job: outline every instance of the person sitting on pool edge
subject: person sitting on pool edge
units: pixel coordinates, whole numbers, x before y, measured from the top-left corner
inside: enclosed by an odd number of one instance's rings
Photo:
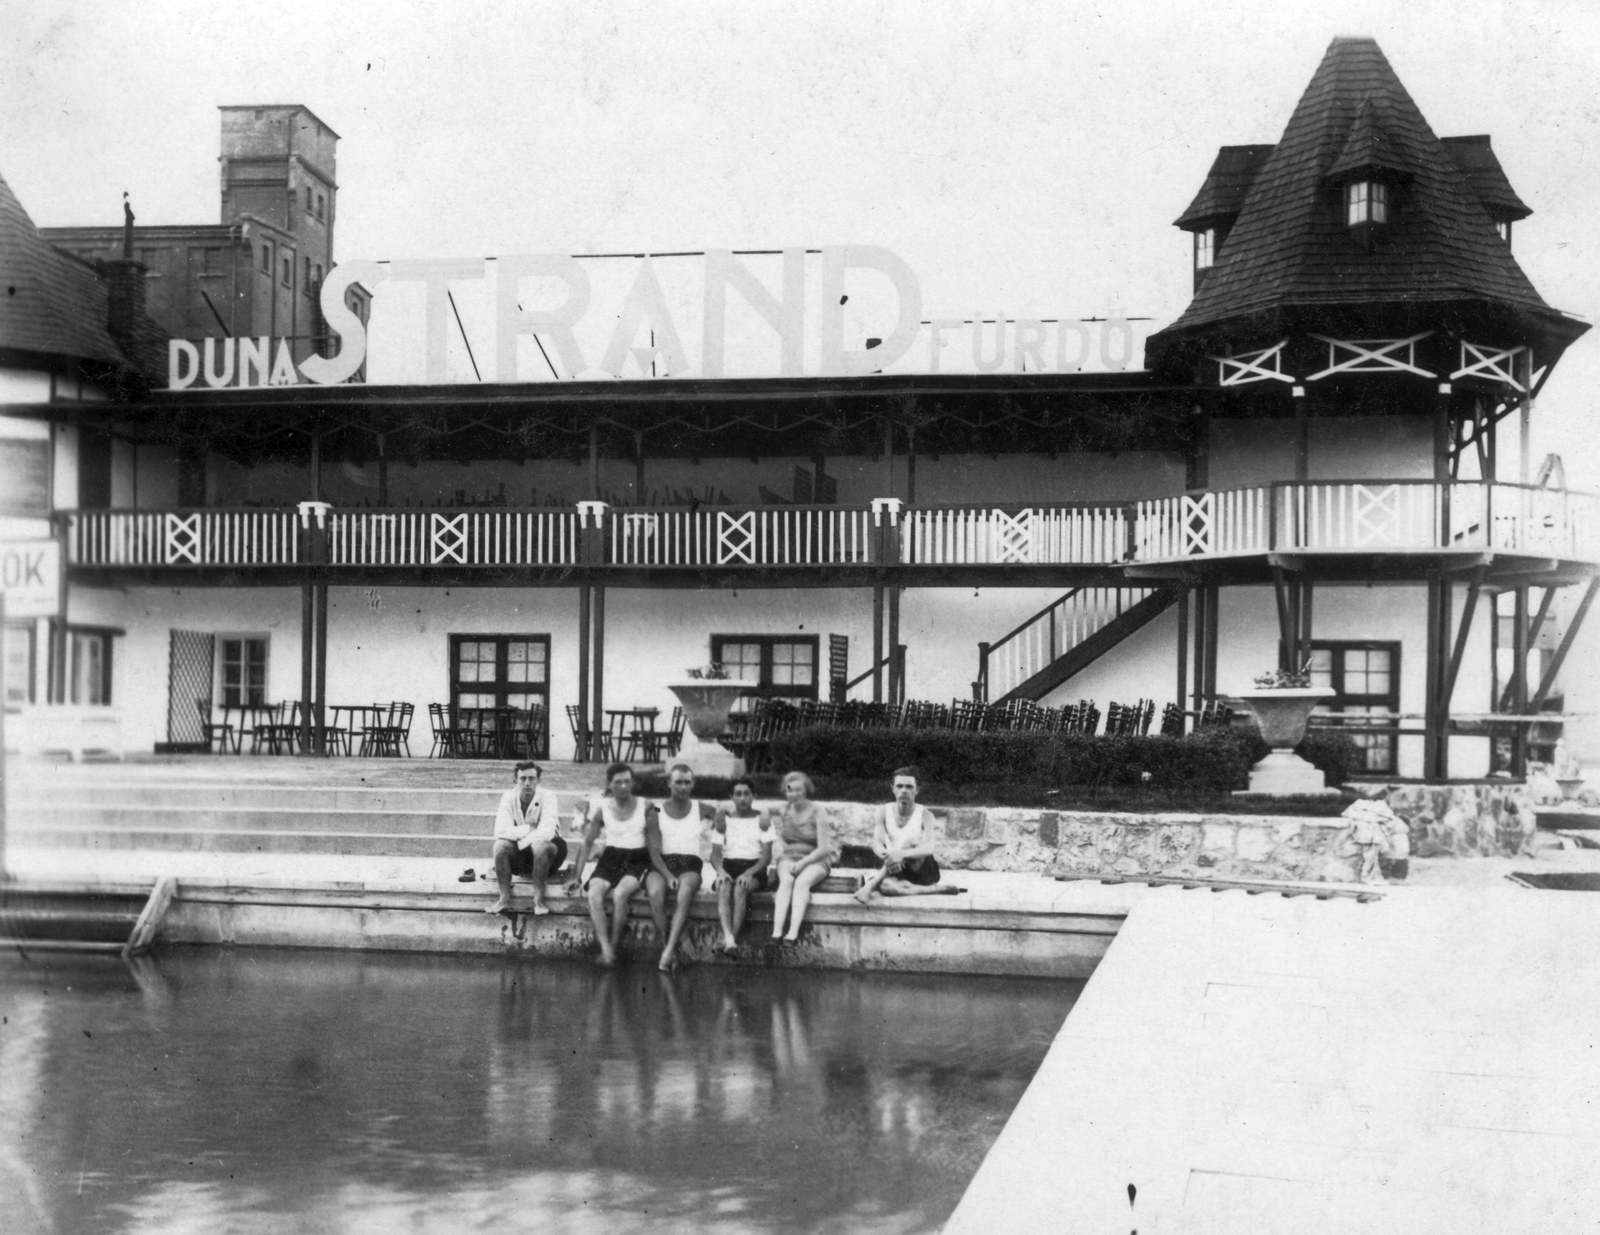
[[[963,889],[940,883],[940,871],[933,853],[933,821],[926,809],[916,803],[918,776],[915,767],[903,767],[894,771],[892,785],[895,799],[877,812],[872,847],[882,863],[854,895],[864,905],[876,894],[899,896],[960,893]]]
[[[719,917],[723,933],[722,953],[735,955],[751,893],[763,891],[768,887],[774,834],[768,814],[754,807],[755,786],[749,777],[739,776],[730,783],[730,801],[718,807],[713,822],[710,861],[718,876],[717,889]]]
[[[833,856],[829,816],[812,799],[815,789],[810,777],[802,771],[790,771],[782,781],[786,802],[776,818],[776,830],[784,848],[776,863],[778,882],[774,903],[773,942],[795,942],[798,938],[814,887],[828,877]],[[788,934],[783,933],[786,918],[789,922]]]
[[[541,916],[551,912],[545,900],[547,877],[560,869],[567,856],[567,844],[559,833],[559,805],[555,794],[541,785],[542,770],[536,762],[522,761],[515,764],[516,787],[502,795],[495,818],[492,858],[500,896],[485,912],[492,915],[511,911],[511,888],[513,875],[533,880],[533,914]]]
[[[614,966],[627,920],[629,903],[651,869],[651,851],[660,848],[655,809],[645,799],[634,796],[632,771],[629,763],[614,762],[606,768],[608,794],[591,803],[568,892],[575,895],[579,891],[583,866],[603,833],[603,849],[588,880],[580,885],[587,891],[591,918],[601,953],[600,964]],[[612,922],[606,923],[606,900],[609,893],[612,903]]]
[[[713,808],[692,798],[695,777],[687,762],[672,762],[666,770],[670,797],[656,808],[656,841],[649,853],[654,869],[646,875],[646,889],[658,935],[666,934],[658,968],[665,973],[677,967],[677,949],[695,895],[702,883],[702,843]],[[674,911],[669,933],[664,931],[666,890],[674,891]]]

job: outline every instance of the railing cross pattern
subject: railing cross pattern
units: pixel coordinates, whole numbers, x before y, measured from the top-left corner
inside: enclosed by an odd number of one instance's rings
[[[1267,380],[1274,380],[1292,384],[1296,380],[1292,375],[1282,372],[1281,365],[1282,353],[1289,340],[1285,339],[1276,345],[1256,351],[1230,356],[1211,356],[1207,358],[1218,362],[1219,384],[1223,386],[1235,386]],[[1270,360],[1272,368],[1266,367]]]
[[[449,516],[435,512],[431,519],[431,539],[432,557],[435,562],[451,561],[465,565],[467,558],[467,516],[463,514]]]
[[[1501,349],[1472,343],[1462,340],[1460,346],[1460,367],[1450,375],[1452,381],[1467,376],[1476,376],[1490,378],[1507,384],[1519,392],[1525,391],[1526,387],[1515,377],[1517,357],[1527,349],[1521,346],[1508,349]]]
[[[1398,529],[1400,489],[1393,486],[1377,489],[1362,485],[1356,485],[1353,492],[1354,512],[1354,539],[1359,547],[1394,538]]]
[[[169,513],[165,521],[165,542],[166,558],[169,563],[184,562],[199,564],[201,557],[202,535],[202,517],[200,513],[181,514]]]
[[[755,512],[750,510],[736,515],[727,511],[718,511],[717,538],[718,564],[724,565],[734,561],[754,565],[756,542]]]
[[[1181,498],[1180,517],[1180,531],[1182,539],[1180,556],[1203,555],[1211,552],[1214,539],[1215,507],[1214,494],[1205,493],[1198,496],[1185,495]]]
[[[1033,560],[1033,542],[1032,511],[1023,511],[1011,516],[1006,510],[993,510],[995,543],[999,559],[1002,563],[1017,562],[1027,563]]]
[[[1307,376],[1306,381],[1315,381],[1341,372],[1407,372],[1430,378],[1437,375],[1415,364],[1414,345],[1434,332],[1425,331],[1407,338],[1395,339],[1342,340],[1318,334],[1310,336],[1329,344],[1329,367]],[[1340,351],[1350,352],[1342,361],[1339,356]],[[1398,354],[1404,348],[1404,358]]]

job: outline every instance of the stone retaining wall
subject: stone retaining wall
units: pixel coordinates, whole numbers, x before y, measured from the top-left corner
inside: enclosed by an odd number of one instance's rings
[[[945,868],[1083,876],[1162,876],[1357,882],[1361,862],[1343,819],[1294,816],[1156,815],[1001,808],[930,808],[937,822],[936,857]],[[1390,805],[1408,825],[1413,856],[1512,856],[1522,852],[1536,828],[1532,802],[1524,785],[1488,784],[1390,786]],[[827,803],[839,844],[870,845],[877,807],[855,803]],[[1364,785],[1359,791],[1373,797],[1386,786]]]

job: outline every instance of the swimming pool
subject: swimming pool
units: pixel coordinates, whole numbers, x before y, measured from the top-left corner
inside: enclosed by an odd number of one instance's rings
[[[934,1231],[949,1213],[1022,1093],[1082,987],[1079,982],[700,968],[665,977],[651,968],[494,958],[249,949],[172,948],[143,965],[37,954],[0,959],[0,1210],[8,1231],[230,1232],[367,1231]]]

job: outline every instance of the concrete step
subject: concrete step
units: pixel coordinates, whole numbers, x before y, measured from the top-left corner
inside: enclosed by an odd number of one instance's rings
[[[127,850],[181,852],[301,854],[372,857],[445,857],[466,862],[487,862],[490,846],[487,829],[469,834],[446,834],[304,830],[233,830],[208,827],[191,828],[82,826],[40,827],[25,823],[7,829],[9,842],[15,849],[95,850],[100,851]]]
[[[39,940],[75,940],[89,942],[125,943],[139,917],[138,912],[98,912],[75,910],[32,909],[0,909],[0,936],[12,939]]]
[[[135,830],[164,829],[233,832],[261,832],[374,833],[420,835],[448,834],[477,837],[486,847],[492,835],[492,818],[484,812],[447,813],[436,811],[403,812],[392,810],[253,809],[179,808],[164,806],[120,807],[63,807],[47,806],[13,811],[10,831]]]
[[[69,782],[61,785],[25,784],[13,786],[12,803],[14,809],[41,806],[63,807],[164,806],[183,808],[369,810],[469,812],[491,815],[496,808],[503,789],[458,789],[367,788],[338,785],[218,785],[129,783],[91,784]],[[564,816],[573,812],[586,794],[557,793]]]

